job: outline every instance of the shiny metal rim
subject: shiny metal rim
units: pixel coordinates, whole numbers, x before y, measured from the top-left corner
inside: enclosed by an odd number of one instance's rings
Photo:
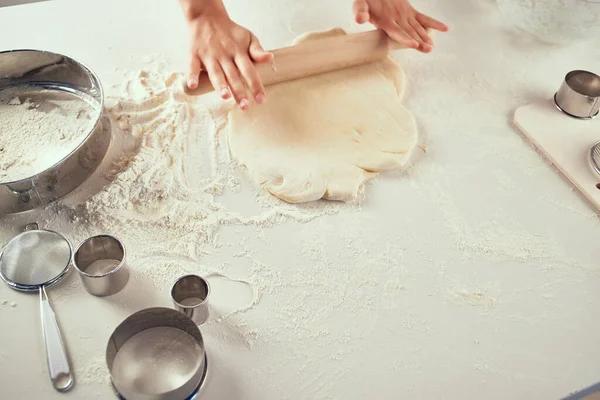
[[[595,118],[600,112],[600,111],[596,112],[597,113],[591,116],[582,117],[580,116],[574,115],[564,110],[558,103],[556,99],[558,93],[555,93],[554,98],[554,103],[557,109],[569,116],[578,119],[585,120],[589,120]]]
[[[40,287],[49,287],[61,280],[68,272],[70,270],[73,251],[71,244],[68,239],[61,234],[57,232],[52,230],[38,229],[39,230],[49,232],[60,236],[66,242],[69,247],[70,254],[69,262],[59,275],[48,281],[38,285],[25,285],[14,282],[6,277],[2,271],[2,268],[0,267],[0,278],[11,288],[19,291],[28,292],[37,292]],[[13,240],[22,234],[22,233],[10,239],[7,245]],[[2,257],[3,251],[0,254],[0,266],[2,262]]]
[[[82,241],[72,253],[71,257],[72,263],[75,269],[82,275],[92,278],[100,278],[115,274],[125,265],[125,261],[127,257],[127,251],[122,241],[118,238],[112,235],[106,234],[102,234],[93,236],[92,236]],[[77,265],[75,261],[75,256],[82,246],[87,242],[92,239],[97,238],[101,238],[103,237],[110,238],[116,240],[119,244],[123,250],[123,258],[119,264],[116,268],[108,272],[101,275],[92,275],[81,270]]]
[[[101,119],[104,112],[104,90],[98,75],[90,68],[85,64],[74,58],[61,53],[56,53],[44,50],[26,48],[28,49],[16,49],[0,51],[0,55],[7,53],[26,52],[44,52],[58,55],[69,59],[84,68],[94,79],[99,91],[99,99],[95,99],[99,101],[99,112],[92,126],[89,130],[86,135],[74,149],[66,156],[62,159],[46,169],[28,177],[14,181],[0,182],[3,185],[18,183],[22,181],[29,180],[47,171],[57,167],[61,164],[86,143],[96,129]]]
[[[171,287],[170,295],[173,302],[179,306],[186,309],[194,309],[207,304],[211,293],[211,287],[208,281],[201,276],[192,274],[188,274],[180,277],[176,279],[176,280]],[[204,281],[207,287],[207,291],[206,298],[200,303],[190,306],[181,305],[178,301],[176,301],[173,295],[173,290],[177,284],[179,282],[185,278],[190,277],[198,277]]]

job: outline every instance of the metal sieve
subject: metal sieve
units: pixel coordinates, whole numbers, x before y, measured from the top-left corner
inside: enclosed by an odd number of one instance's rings
[[[589,153],[589,160],[590,164],[596,174],[600,175],[600,142],[597,142],[590,148]]]
[[[41,97],[45,93],[67,97],[84,101],[98,112],[90,125],[90,131],[70,153],[52,166],[31,176],[11,182],[0,182],[0,215],[22,212],[47,205],[65,196],[84,182],[96,169],[102,161],[108,149],[111,138],[110,121],[104,109],[103,91],[99,79],[89,68],[69,57],[51,52],[34,50],[13,50],[0,53],[0,92],[6,89],[19,92],[29,93],[36,90]]]
[[[11,239],[0,255],[0,276],[12,289],[29,292],[38,292],[40,297],[41,319],[49,373],[53,386],[57,391],[64,392],[72,388],[74,381],[62,335],[53,310],[46,293],[46,287],[54,284],[64,277],[69,270],[72,252],[71,246],[67,239],[57,232],[38,229],[36,224],[28,225],[31,229],[24,232]]]

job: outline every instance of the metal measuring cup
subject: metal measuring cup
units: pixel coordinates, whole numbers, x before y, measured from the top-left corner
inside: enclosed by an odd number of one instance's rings
[[[115,294],[124,288],[129,279],[129,272],[125,264],[126,252],[125,248],[121,241],[115,237],[110,235],[99,235],[88,238],[79,245],[74,254],[73,263],[79,274],[84,287],[91,294],[102,297]]]
[[[209,316],[208,300],[210,293],[210,284],[203,278],[196,275],[187,275],[178,279],[173,285],[171,291],[171,297],[173,301],[175,309],[189,317],[198,325],[205,323]]]
[[[555,103],[558,109],[570,116],[580,119],[589,119],[593,118],[599,113],[600,107],[600,76],[588,71],[579,70],[575,70],[568,73],[565,78],[554,98]]]
[[[46,288],[56,283],[66,275],[70,267],[72,251],[69,241],[62,235],[54,231],[38,229],[37,224],[29,224],[24,232],[11,239],[0,255],[0,276],[12,289],[28,292],[38,292],[40,299],[41,320],[49,374],[54,388],[60,392],[66,392],[74,386],[74,380],[67,353],[59,326],[54,312],[46,292]]]

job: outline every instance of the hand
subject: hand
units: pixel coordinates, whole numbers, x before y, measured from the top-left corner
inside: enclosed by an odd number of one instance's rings
[[[232,95],[242,110],[248,109],[251,103],[248,98],[252,98],[258,103],[264,103],[266,99],[266,94],[259,75],[254,64],[273,61],[273,54],[264,51],[256,37],[248,30],[238,25],[229,19],[225,11],[199,15],[188,20],[191,33],[191,58],[187,83],[190,89],[197,88],[199,75],[202,70],[206,71],[215,90],[224,99],[228,99]]]
[[[407,0],[354,0],[353,7],[356,22],[362,24],[366,22],[370,22],[376,27],[385,31],[392,39],[405,45],[410,48],[415,48],[422,52],[427,53],[433,49],[433,41],[427,33],[426,29],[431,29],[446,32],[449,28],[444,24],[415,10]]]

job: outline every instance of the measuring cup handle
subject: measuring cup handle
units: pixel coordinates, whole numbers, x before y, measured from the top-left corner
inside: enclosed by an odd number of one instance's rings
[[[71,389],[74,383],[73,376],[71,372],[68,358],[60,330],[53,310],[48,298],[44,286],[40,287],[40,300],[42,328],[46,351],[49,372],[52,383],[55,389],[60,392],[65,392]]]

